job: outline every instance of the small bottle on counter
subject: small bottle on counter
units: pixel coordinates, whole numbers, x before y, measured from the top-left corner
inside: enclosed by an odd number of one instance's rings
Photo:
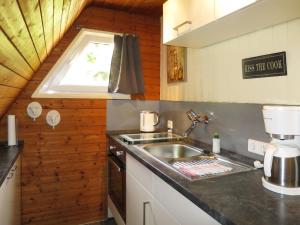
[[[213,150],[212,148],[213,153],[220,153],[220,138],[218,133],[214,133],[213,138]]]
[[[169,120],[167,122],[167,132],[169,133],[173,133],[173,121]]]

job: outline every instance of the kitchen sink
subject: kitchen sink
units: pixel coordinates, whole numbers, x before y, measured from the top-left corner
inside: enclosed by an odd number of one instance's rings
[[[196,149],[187,145],[179,143],[165,143],[163,144],[154,144],[144,145],[143,148],[144,150],[155,157],[164,159],[169,160],[177,159],[178,160],[182,159],[182,160],[193,157],[203,155],[203,152],[198,149]]]
[[[216,154],[208,153],[202,149],[187,144],[182,142],[176,142],[174,143],[167,142],[163,143],[157,143],[136,145],[136,147],[158,161],[164,164],[178,173],[191,180],[206,179],[212,177],[220,176],[229,174],[236,173],[253,170],[254,168],[245,164],[226,158]]]

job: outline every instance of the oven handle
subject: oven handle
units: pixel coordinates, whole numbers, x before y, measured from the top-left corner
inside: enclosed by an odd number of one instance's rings
[[[146,206],[151,203],[148,201],[145,202],[143,202],[143,225],[146,225]]]
[[[118,172],[121,172],[121,168],[113,159],[109,157],[109,158],[113,165],[117,168]]]

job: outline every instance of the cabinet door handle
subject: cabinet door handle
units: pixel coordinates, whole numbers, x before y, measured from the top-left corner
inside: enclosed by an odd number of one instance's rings
[[[143,225],[146,225],[146,206],[151,203],[148,201],[145,202],[143,202]]]
[[[177,31],[178,33],[178,29],[184,25],[187,24],[192,24],[192,21],[188,20],[186,21],[185,21],[178,25],[173,28],[173,30]]]

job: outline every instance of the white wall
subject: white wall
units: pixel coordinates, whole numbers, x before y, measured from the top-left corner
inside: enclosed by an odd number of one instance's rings
[[[165,54],[165,48],[162,48],[161,89],[161,100],[192,101],[223,102],[254,103],[300,104],[300,19],[299,19],[252,33],[233,39],[219,43],[215,45],[200,49],[187,49],[187,81],[173,84],[167,84],[167,80],[165,67],[166,63]],[[281,77],[275,77],[252,79],[242,79],[242,59],[282,51],[286,51],[287,57],[288,75]]]

